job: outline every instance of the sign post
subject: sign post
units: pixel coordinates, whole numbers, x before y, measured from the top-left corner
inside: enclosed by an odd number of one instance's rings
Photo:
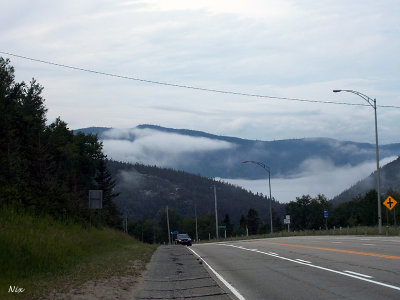
[[[386,231],[386,235],[388,235],[389,225],[388,218],[388,214],[389,210],[391,210],[396,206],[397,202],[393,197],[389,196],[388,196],[383,203],[383,205],[385,205],[387,209],[386,213],[387,219]]]
[[[326,231],[328,231],[327,221],[328,217],[328,209],[324,209],[324,213],[325,223]]]
[[[290,231],[290,215],[286,215],[285,219],[284,220],[284,224],[287,224],[288,226],[288,234]]]
[[[226,240],[226,226],[224,225],[219,225],[218,227],[218,231],[220,229],[225,229],[225,234],[224,235]]]
[[[90,225],[92,225],[92,211],[93,209],[97,209],[101,210],[102,208],[103,194],[103,190],[89,190],[89,203],[90,221]],[[101,228],[101,211],[99,211],[99,224]]]

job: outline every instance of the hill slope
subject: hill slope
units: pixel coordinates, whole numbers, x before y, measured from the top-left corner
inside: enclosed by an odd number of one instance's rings
[[[255,179],[261,179],[265,177],[265,172],[262,168],[250,167],[245,167],[240,163],[245,160],[261,161],[270,166],[272,177],[290,177],[300,173],[308,161],[316,159],[327,161],[334,166],[355,166],[368,161],[375,161],[375,144],[359,143],[323,138],[295,139],[287,140],[265,141],[249,140],[231,137],[213,135],[205,132],[182,129],[174,129],[151,125],[140,125],[132,129],[114,129],[94,127],[76,130],[88,133],[97,133],[104,144],[104,149],[110,159],[135,163],[137,162],[182,170],[191,173],[209,177]],[[381,158],[400,155],[400,143],[395,144],[380,145],[380,152]]]
[[[261,195],[256,195],[241,188],[233,185],[181,171],[137,164],[131,164],[112,161],[108,161],[108,166],[113,176],[117,181],[116,191],[122,193],[115,200],[120,210],[132,220],[137,220],[143,218],[155,218],[159,212],[167,206],[182,216],[194,217],[194,210],[196,204],[198,216],[214,215],[214,184],[217,190],[218,215],[221,220],[228,212],[232,223],[238,224],[242,214],[246,215],[249,209],[253,208],[257,210],[262,221],[266,222],[267,214],[267,199]],[[284,211],[284,206],[278,202],[273,201],[274,218],[283,219]]]
[[[363,195],[372,189],[376,189],[377,182],[376,175],[376,171],[364,179],[358,182],[351,187],[332,199],[332,203],[335,205],[352,200],[358,195]],[[381,193],[384,194],[390,189],[392,189],[396,191],[400,191],[400,157],[395,160],[381,168],[380,174],[381,176]]]

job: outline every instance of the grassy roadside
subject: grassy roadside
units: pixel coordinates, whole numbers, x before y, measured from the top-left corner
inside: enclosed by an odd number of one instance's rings
[[[108,278],[121,275],[137,275],[142,272],[157,246],[142,243],[121,232],[106,228],[101,229],[85,228],[77,224],[67,224],[56,221],[50,217],[34,217],[28,214],[19,212],[9,208],[1,208],[0,213],[0,299],[26,299],[49,298],[49,294],[53,291],[65,291],[72,287],[76,287],[88,280],[94,278]],[[20,293],[8,293],[10,286],[17,286],[25,290]]]

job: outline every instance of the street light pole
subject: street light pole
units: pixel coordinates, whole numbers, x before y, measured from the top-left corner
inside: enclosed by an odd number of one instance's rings
[[[271,190],[270,171],[270,167],[261,162],[251,161],[244,161],[241,163],[251,163],[256,164],[260,166],[265,169],[268,173],[269,189],[269,206],[270,224],[270,230],[271,236],[273,233],[273,229],[272,210],[272,199]]]
[[[343,92],[347,92],[355,94],[362,98],[374,109],[375,125],[375,136],[376,148],[376,152],[377,184],[377,190],[378,198],[377,196],[378,212],[378,224],[379,234],[382,234],[382,225],[381,210],[381,206],[380,177],[379,156],[378,138],[377,119],[377,112],[376,99],[373,99],[359,92],[352,90],[333,90],[334,93]]]
[[[215,215],[216,231],[216,238],[218,241],[219,237],[218,220],[217,203],[216,186],[217,185],[214,185],[214,190],[215,206]]]
[[[168,210],[168,206],[166,206],[166,213],[167,221],[168,237],[168,243],[170,246],[171,242],[170,230],[169,217]]]
[[[197,215],[197,209],[196,200],[195,203],[195,221],[196,237],[196,242],[198,242],[198,230]]]

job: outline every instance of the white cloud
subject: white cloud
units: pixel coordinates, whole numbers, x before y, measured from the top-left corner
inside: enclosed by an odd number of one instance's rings
[[[298,197],[309,194],[314,197],[320,194],[325,194],[330,199],[347,189],[360,180],[368,176],[376,170],[376,162],[367,162],[354,167],[348,166],[338,167],[334,167],[332,163],[321,159],[314,159],[308,160],[303,163],[304,172],[298,174],[293,178],[271,178],[271,186],[272,196],[280,202],[285,203],[293,201]],[[221,179],[223,180],[250,190],[255,193],[257,192],[269,195],[268,183],[267,180]],[[381,166],[390,162],[398,157],[391,157],[384,159],[380,162]]]
[[[228,142],[215,140],[202,137],[194,137],[148,129],[135,129],[118,130],[114,129],[105,133],[105,137],[112,137],[113,139],[104,138],[103,143],[105,152],[111,159],[132,162],[138,162],[148,164],[154,164],[161,166],[174,167],[182,159],[182,155],[187,154],[195,155],[196,152],[219,150],[234,148],[234,144]],[[134,137],[134,140],[125,140],[115,139],[113,138],[130,138]]]

